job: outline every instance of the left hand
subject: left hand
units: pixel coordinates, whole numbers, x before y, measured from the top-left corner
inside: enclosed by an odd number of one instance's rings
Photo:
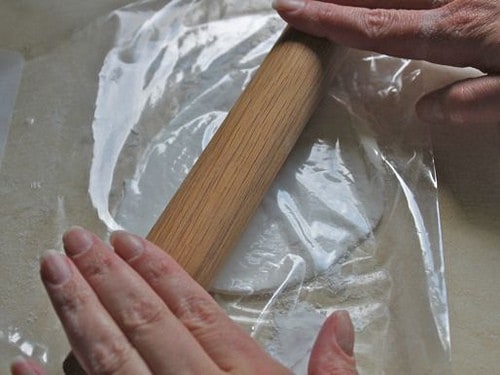
[[[41,264],[41,276],[54,307],[64,327],[75,356],[88,374],[225,374],[291,374],[289,370],[271,358],[242,328],[232,321],[205,290],[200,286],[166,253],[146,240],[125,232],[117,232],[112,235],[111,242],[114,251],[95,235],[81,228],[73,228],[64,235],[63,240],[67,257],[54,251],[45,252]],[[311,354],[309,374],[325,374],[334,372],[340,375],[356,375],[353,355],[354,335],[352,324],[347,312],[337,312],[327,319]],[[13,375],[44,373],[41,367],[30,361],[17,361],[12,366]]]

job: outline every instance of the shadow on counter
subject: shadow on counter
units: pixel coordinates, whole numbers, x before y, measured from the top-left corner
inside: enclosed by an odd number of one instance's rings
[[[481,226],[500,231],[500,123],[490,125],[460,126],[445,124],[431,127],[431,131],[436,167],[439,183],[446,186],[457,200],[467,219],[471,224]]]

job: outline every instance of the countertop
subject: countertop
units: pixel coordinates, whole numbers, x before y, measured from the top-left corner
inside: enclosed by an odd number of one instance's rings
[[[488,126],[466,126],[462,127],[442,126],[433,128],[433,139],[439,183],[439,194],[445,253],[446,275],[448,291],[452,345],[452,367],[455,375],[500,373],[500,364],[498,360],[498,345],[500,341],[500,181],[500,125],[490,125]]]

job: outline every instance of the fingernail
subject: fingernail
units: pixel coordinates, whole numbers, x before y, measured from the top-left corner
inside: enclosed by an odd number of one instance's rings
[[[37,375],[37,372],[33,369],[31,367],[29,363],[24,357],[20,356],[19,356],[14,359],[14,360],[11,365],[11,370],[12,374],[17,375]]]
[[[69,266],[68,262],[65,256],[61,254],[54,250],[48,250],[43,253],[41,260],[41,273],[42,279],[49,283],[56,285],[60,285],[70,279],[71,275],[71,270]]]
[[[441,121],[445,121],[445,116],[443,108],[441,101],[437,98],[430,96],[426,96],[420,100],[417,104],[416,110],[419,116],[425,121],[432,122]]]
[[[111,238],[111,242],[117,254],[125,260],[130,261],[139,256],[144,250],[144,243],[142,239],[137,236],[127,232],[123,231],[117,231],[112,234]]]
[[[337,318],[337,322],[335,332],[336,340],[343,352],[347,355],[351,357],[354,355],[354,330],[352,322],[348,312],[346,311],[336,311]]]
[[[63,241],[65,250],[68,255],[72,256],[83,253],[91,248],[93,244],[93,238],[92,234],[88,231],[80,227],[76,226],[69,229],[63,236]]]
[[[275,10],[282,11],[295,11],[300,9],[304,7],[306,3],[306,0],[273,0],[272,2],[272,6]]]
[[[435,121],[441,121],[445,119],[444,112],[441,104],[439,100],[433,100],[430,106],[428,106],[429,108],[429,116]]]

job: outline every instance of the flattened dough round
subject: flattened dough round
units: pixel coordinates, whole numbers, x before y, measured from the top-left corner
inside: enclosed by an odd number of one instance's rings
[[[384,196],[383,173],[375,142],[367,136],[360,135],[351,124],[351,117],[332,99],[324,101],[309,124],[258,210],[236,248],[213,284],[214,290],[227,293],[252,293],[274,290],[282,285],[292,285],[306,280],[328,269],[349,251],[366,239],[378,224],[384,209]]]

